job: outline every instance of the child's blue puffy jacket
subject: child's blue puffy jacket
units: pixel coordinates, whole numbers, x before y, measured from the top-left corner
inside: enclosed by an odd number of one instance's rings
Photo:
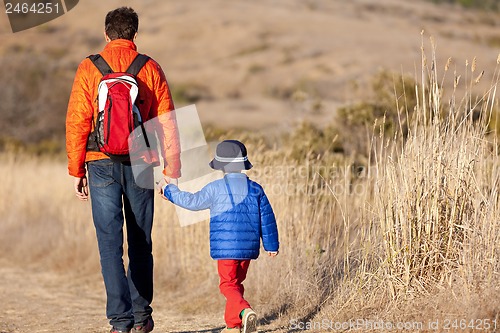
[[[230,173],[225,175],[223,179],[217,180],[206,185],[203,189],[196,193],[182,192],[177,186],[170,184],[165,187],[164,193],[165,197],[178,206],[191,210],[199,210],[210,209],[210,253],[213,259],[237,259],[242,260],[255,259],[259,256],[260,244],[260,238],[266,251],[279,251],[278,232],[274,213],[262,187],[257,183],[249,179],[244,173]]]

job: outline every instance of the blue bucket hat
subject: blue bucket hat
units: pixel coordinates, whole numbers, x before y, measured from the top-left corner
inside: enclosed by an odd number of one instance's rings
[[[221,170],[225,172],[237,172],[243,170],[250,170],[253,166],[248,159],[247,155],[247,151],[245,145],[239,141],[235,140],[225,140],[217,145],[215,156],[213,160],[209,164],[210,167],[216,170]]]

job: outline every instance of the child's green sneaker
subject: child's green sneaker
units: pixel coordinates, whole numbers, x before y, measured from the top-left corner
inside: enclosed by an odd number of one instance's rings
[[[243,310],[242,318],[242,322],[243,328],[241,332],[244,333],[254,333],[258,332],[257,329],[257,316],[255,312],[250,308],[248,308]]]
[[[236,327],[237,328],[229,328],[228,327],[224,328],[221,332],[222,333],[241,333],[241,332],[240,328]]]

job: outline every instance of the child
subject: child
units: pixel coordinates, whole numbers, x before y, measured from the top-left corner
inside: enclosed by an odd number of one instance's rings
[[[272,208],[261,186],[247,177],[241,170],[249,170],[252,166],[248,159],[246,148],[241,142],[234,140],[226,140],[217,145],[215,158],[209,163],[211,168],[224,171],[224,178],[210,183],[196,193],[182,192],[175,184],[168,184],[161,190],[163,198],[185,209],[194,210],[210,209],[210,256],[218,262],[218,271],[220,279],[220,290],[226,299],[225,317],[226,327],[221,333],[248,333],[257,332],[257,318],[249,303],[243,298],[244,290],[242,283],[245,279],[251,259],[256,259],[259,255],[261,237],[264,249],[273,257],[278,255],[279,246],[277,226]]]

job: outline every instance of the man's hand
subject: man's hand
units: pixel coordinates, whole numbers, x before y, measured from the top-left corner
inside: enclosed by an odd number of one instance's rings
[[[86,176],[82,176],[84,177],[74,177],[74,187],[75,193],[78,199],[82,201],[88,201],[88,185]]]
[[[165,176],[164,179],[166,182],[166,184],[172,184],[177,186],[178,184],[178,179],[176,178],[172,178]]]
[[[276,257],[279,253],[279,251],[269,251],[268,254],[270,257]]]

